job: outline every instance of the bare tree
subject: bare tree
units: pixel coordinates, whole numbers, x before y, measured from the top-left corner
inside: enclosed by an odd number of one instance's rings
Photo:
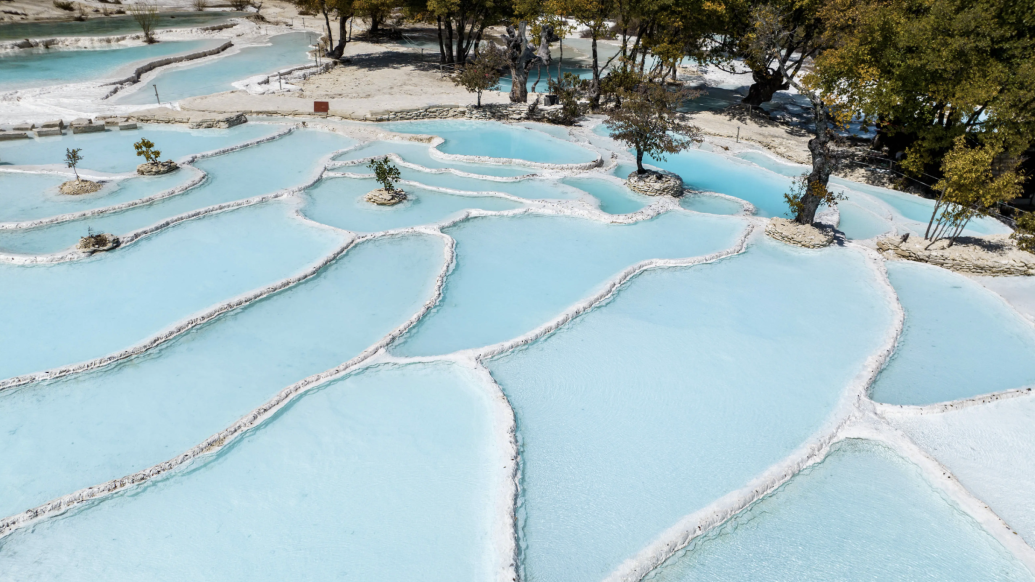
[[[157,43],[153,30],[157,22],[159,14],[158,4],[151,0],[144,0],[146,1],[133,4],[129,6],[129,12],[136,22],[141,26],[144,36],[144,41],[149,44]]]
[[[527,101],[527,84],[529,71],[534,66],[550,62],[549,42],[559,40],[554,34],[553,26],[545,25],[541,27],[540,41],[538,47],[529,43],[526,36],[527,22],[521,20],[518,27],[507,26],[505,35],[502,35],[511,72],[512,87],[509,100],[516,103],[523,103]]]
[[[208,4],[207,0],[192,0],[192,5],[195,11],[203,11],[208,8]]]

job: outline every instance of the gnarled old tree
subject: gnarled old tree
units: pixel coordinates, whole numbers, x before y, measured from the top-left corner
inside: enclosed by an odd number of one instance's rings
[[[318,12],[323,15],[327,31],[328,45],[335,47],[327,52],[326,56],[333,58],[340,58],[344,53],[347,40],[347,22],[355,14],[354,0],[292,0],[293,4],[299,8],[314,12]],[[337,18],[339,31],[338,42],[335,46],[331,22],[332,13]]]
[[[807,61],[815,57],[822,48],[823,38],[823,24],[820,15],[825,0],[732,0],[725,2],[713,44],[701,55],[702,59],[727,72],[734,73],[744,72],[738,65],[738,58],[751,71],[753,82],[742,102],[755,108],[771,100],[776,92],[789,89],[792,80],[798,77]],[[781,29],[788,33],[768,41],[775,43],[770,50],[762,54],[755,50],[758,42],[755,16],[759,10],[767,10],[776,15]]]
[[[527,21],[520,21],[518,27],[507,26],[505,35],[500,36],[504,42],[508,62],[511,73],[512,87],[509,100],[516,103],[522,103],[527,102],[527,84],[529,70],[534,66],[551,62],[549,43],[559,40],[553,33],[553,27],[549,25],[541,26],[540,40],[538,46],[532,45],[526,37]]]
[[[816,213],[821,203],[835,204],[838,197],[827,189],[830,174],[834,169],[836,154],[831,147],[835,137],[834,126],[843,120],[834,116],[820,91],[798,79],[796,73],[787,70],[787,64],[781,57],[786,46],[795,46],[804,41],[793,39],[796,35],[814,35],[819,33],[798,27],[786,27],[787,19],[774,6],[761,6],[754,11],[751,52],[758,58],[775,64],[780,75],[811,102],[816,135],[808,143],[812,166],[811,172],[804,176],[799,190],[786,197],[798,223],[808,225],[814,222]]]

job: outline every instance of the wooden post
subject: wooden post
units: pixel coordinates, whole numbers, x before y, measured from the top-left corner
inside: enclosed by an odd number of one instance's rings
[[[157,100],[159,105],[161,104],[159,96],[156,85],[154,84],[153,83],[154,92],[155,90],[156,98]]]

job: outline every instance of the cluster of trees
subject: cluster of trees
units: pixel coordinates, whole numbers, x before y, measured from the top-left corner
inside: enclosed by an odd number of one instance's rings
[[[1022,191],[1024,176],[1035,168],[1035,17],[1035,0],[295,0],[298,4],[323,15],[333,42],[332,17],[340,24],[331,57],[344,51],[346,21],[358,15],[369,19],[373,31],[397,8],[411,19],[433,24],[438,30],[440,61],[462,70],[477,65],[469,80],[482,82],[478,92],[496,86],[491,70],[507,70],[514,80],[511,101],[524,102],[529,71],[546,69],[546,85],[576,91],[588,107],[620,107],[629,98],[628,111],[643,106],[641,96],[660,102],[655,87],[665,87],[683,58],[733,73],[750,73],[752,81],[743,102],[755,110],[791,86],[811,103],[815,135],[809,145],[813,166],[789,201],[798,221],[808,225],[823,202],[835,202],[826,185],[839,160],[838,136],[851,120],[877,129],[873,147],[940,198],[933,233],[956,233],[961,217],[990,212]],[[591,41],[591,74],[586,83],[566,82],[558,66],[554,75],[550,45],[576,32]],[[598,55],[598,42],[607,39],[620,43],[620,51],[605,60]],[[960,185],[963,174],[985,176],[982,188]],[[493,25],[507,28],[504,34],[487,32]]]

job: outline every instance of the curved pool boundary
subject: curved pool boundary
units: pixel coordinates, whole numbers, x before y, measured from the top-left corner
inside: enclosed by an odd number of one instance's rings
[[[297,127],[288,127],[283,130],[264,137],[231,146],[197,154],[191,154],[180,159],[178,165],[189,167],[200,174],[188,182],[156,194],[114,205],[27,221],[0,222],[0,230],[28,229],[117,212],[161,200],[187,191],[202,183],[207,177],[207,173],[192,166],[196,161],[227,154],[272,141],[290,135]],[[122,179],[132,179],[136,174],[125,174]],[[29,173],[44,173],[65,174],[60,172],[50,172],[38,171]]]

